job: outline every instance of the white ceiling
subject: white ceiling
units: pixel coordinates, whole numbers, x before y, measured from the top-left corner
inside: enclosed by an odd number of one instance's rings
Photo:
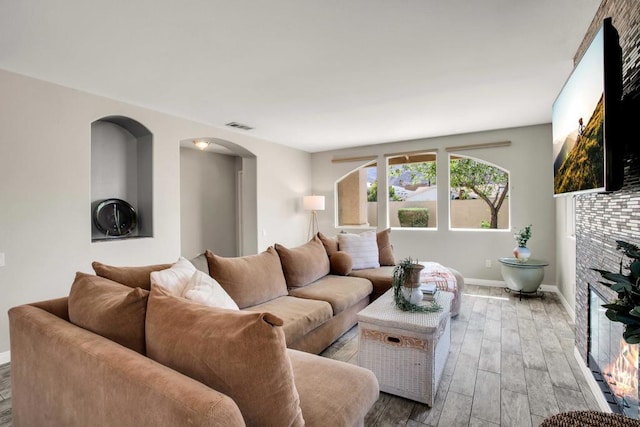
[[[0,68],[217,126],[234,120],[256,128],[242,133],[313,152],[353,146],[550,122],[550,107],[572,68],[572,59],[601,0],[225,0],[156,1],[150,0],[0,0]]]

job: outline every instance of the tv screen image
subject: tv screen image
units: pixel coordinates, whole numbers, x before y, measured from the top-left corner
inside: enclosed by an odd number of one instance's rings
[[[618,189],[621,183],[621,158],[618,148],[621,144],[617,135],[617,119],[621,97],[621,57],[617,34],[611,23],[611,19],[606,19],[602,27],[571,74],[553,105],[552,112],[552,128],[554,171],[554,195],[570,194],[582,192],[612,190]]]

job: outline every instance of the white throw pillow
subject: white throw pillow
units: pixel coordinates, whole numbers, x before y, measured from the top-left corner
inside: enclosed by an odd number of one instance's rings
[[[185,289],[184,297],[188,299],[206,306],[239,310],[238,306],[217,281],[210,276],[200,271],[195,271]]]
[[[183,296],[186,286],[196,269],[188,260],[181,256],[176,263],[168,269],[157,271],[150,273],[150,279],[151,283],[161,287],[175,296]]]
[[[353,270],[371,268],[380,268],[378,248],[376,237],[376,231],[369,231],[359,234],[341,233],[337,234],[339,250],[347,253],[353,258]]]

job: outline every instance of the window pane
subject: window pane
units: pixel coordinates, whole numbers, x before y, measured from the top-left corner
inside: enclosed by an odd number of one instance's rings
[[[473,158],[450,155],[450,220],[451,228],[480,229],[509,229],[509,172],[491,164]]]
[[[389,198],[388,209],[389,227],[408,227],[433,228],[437,227],[437,197],[436,174],[436,153],[422,153],[393,157],[388,159],[388,190]]]
[[[377,203],[370,201],[373,186],[377,178],[377,163],[373,162],[356,169],[339,180],[336,184],[337,189],[336,194],[338,211],[337,226],[369,226],[373,227],[377,226]]]

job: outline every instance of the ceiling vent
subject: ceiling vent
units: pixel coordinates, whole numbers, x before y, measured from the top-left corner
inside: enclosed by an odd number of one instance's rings
[[[241,123],[235,122],[231,122],[224,124],[227,126],[243,130],[251,130],[254,128],[247,125]]]

